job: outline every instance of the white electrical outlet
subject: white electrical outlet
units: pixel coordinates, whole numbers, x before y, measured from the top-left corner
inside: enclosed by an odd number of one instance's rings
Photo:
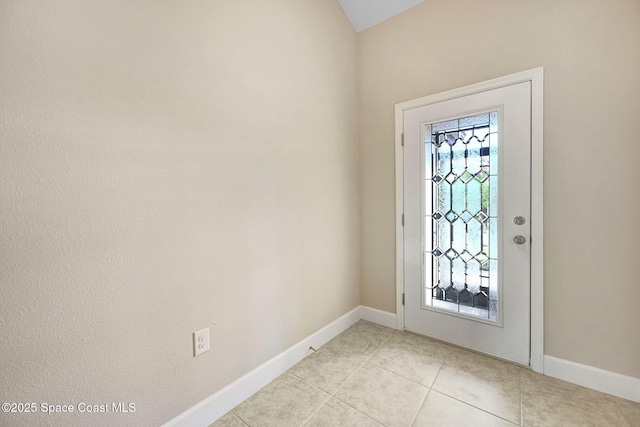
[[[209,328],[207,328],[197,331],[193,333],[193,337],[194,357],[195,357],[205,352],[210,350],[209,332]]]

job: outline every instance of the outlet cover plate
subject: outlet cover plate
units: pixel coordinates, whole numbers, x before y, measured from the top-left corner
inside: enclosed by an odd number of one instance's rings
[[[193,345],[194,357],[195,357],[205,352],[210,350],[209,331],[208,326],[207,328],[197,331],[193,333]]]

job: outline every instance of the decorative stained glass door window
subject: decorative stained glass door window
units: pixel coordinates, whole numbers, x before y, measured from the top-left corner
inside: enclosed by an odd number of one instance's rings
[[[425,231],[425,304],[431,307],[491,321],[498,321],[498,202],[498,110],[472,116],[426,125],[425,140]]]

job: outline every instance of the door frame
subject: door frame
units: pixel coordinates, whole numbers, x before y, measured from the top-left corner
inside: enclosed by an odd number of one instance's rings
[[[395,139],[396,225],[396,308],[398,329],[403,330],[405,325],[404,292],[404,267],[403,198],[404,186],[403,131],[404,111],[448,100],[524,82],[531,82],[531,236],[530,240],[531,256],[531,278],[530,359],[531,368],[536,372],[543,373],[544,339],[544,323],[543,290],[544,286],[543,227],[543,66],[533,69],[439,93],[401,103],[395,104]]]

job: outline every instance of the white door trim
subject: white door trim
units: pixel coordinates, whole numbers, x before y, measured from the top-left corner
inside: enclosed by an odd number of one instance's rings
[[[404,329],[404,307],[403,303],[404,283],[404,250],[402,216],[403,212],[404,165],[402,140],[404,111],[435,103],[523,82],[531,81],[531,115],[531,247],[531,366],[534,371],[543,373],[544,352],[543,283],[543,150],[543,67],[529,70],[444,92],[401,103],[395,105],[395,158],[396,180],[396,308],[398,329]]]

